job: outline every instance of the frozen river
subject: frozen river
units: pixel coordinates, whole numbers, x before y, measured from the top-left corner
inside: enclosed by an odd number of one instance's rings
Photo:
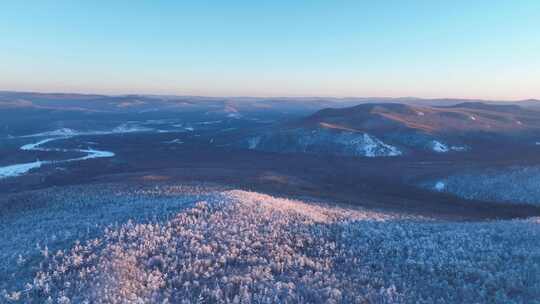
[[[100,150],[96,150],[91,148],[85,149],[64,149],[44,147],[43,145],[50,142],[69,138],[71,137],[62,136],[64,137],[59,137],[47,138],[34,143],[26,144],[20,147],[20,150],[25,151],[34,151],[57,152],[75,152],[84,153],[85,155],[80,157],[61,160],[37,160],[33,162],[16,164],[0,167],[0,179],[19,176],[25,174],[34,169],[36,169],[48,164],[55,164],[87,160],[97,158],[107,158],[116,156],[113,152]]]

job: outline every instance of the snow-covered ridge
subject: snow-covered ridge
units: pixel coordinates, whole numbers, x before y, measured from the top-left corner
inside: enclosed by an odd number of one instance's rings
[[[304,201],[273,197],[259,193],[236,190],[227,190],[213,193],[201,193],[203,197],[181,208],[177,214],[160,221],[146,222],[130,221],[110,227],[96,238],[74,242],[70,247],[59,250],[42,249],[43,256],[33,262],[35,275],[16,291],[9,287],[5,296],[9,302],[18,297],[29,303],[41,303],[49,297],[59,303],[175,303],[187,302],[220,303],[533,303],[538,297],[540,267],[536,259],[540,243],[540,223],[538,218],[525,220],[468,222],[434,221],[355,209],[345,209]],[[76,219],[80,203],[85,209],[90,204],[100,209],[104,194],[108,201],[124,200],[129,207],[138,204],[167,205],[176,201],[191,202],[190,195],[182,194],[182,188],[156,187],[150,189],[125,192],[121,196],[95,191],[89,195],[86,186],[72,197],[75,204],[63,204]],[[59,219],[59,230],[67,229],[87,231],[87,222],[81,222],[80,228],[65,227]],[[58,212],[47,216],[47,229]],[[21,241],[10,236],[6,246]],[[35,217],[31,223],[45,223],[42,217]],[[99,199],[95,202],[88,198],[97,195]]]
[[[373,157],[393,157],[400,156],[409,151],[427,150],[434,153],[463,152],[468,151],[470,148],[457,142],[450,143],[430,136],[411,136],[400,134],[383,134],[379,137],[368,132],[344,129],[302,128],[276,130],[263,134],[254,135],[244,140],[242,145],[246,148],[273,152],[292,153],[301,152],[305,153],[330,154],[348,156]]]
[[[491,203],[518,204],[524,204],[540,206],[540,166],[511,167],[494,169],[480,169],[467,172],[459,173],[423,182],[418,186],[432,191],[441,192],[452,194],[464,199],[479,200]]]
[[[294,152],[317,153],[367,157],[390,157],[402,155],[402,152],[396,147],[386,143],[374,136],[366,133],[347,131],[312,130],[302,129],[296,129],[256,136],[247,139],[245,145],[250,149],[255,149],[276,152]]]

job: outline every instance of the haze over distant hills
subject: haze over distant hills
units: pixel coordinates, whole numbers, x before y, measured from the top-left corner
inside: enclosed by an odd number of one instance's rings
[[[245,147],[277,152],[309,152],[366,156],[397,156],[416,151],[455,152],[467,150],[480,143],[485,134],[507,135],[518,132],[522,136],[540,128],[540,121],[536,111],[540,109],[540,101],[533,99],[513,102],[457,99],[424,99],[411,97],[395,98],[361,98],[285,97],[280,98],[132,95],[112,96],[93,94],[43,93],[0,91],[0,113],[5,117],[0,124],[0,133],[5,135],[37,133],[66,128],[91,130],[116,127],[127,121],[154,119],[190,119],[187,117],[203,117],[214,120],[243,118],[253,120],[275,122],[272,127],[266,126],[254,129],[253,136],[247,138],[239,134]]]
[[[152,111],[182,111],[212,109],[232,112],[241,111],[254,111],[263,109],[267,110],[301,112],[307,112],[328,107],[345,107],[365,103],[401,103],[419,106],[423,105],[440,106],[452,105],[465,102],[470,103],[474,102],[504,104],[518,104],[525,107],[540,107],[540,100],[531,99],[516,101],[507,101],[445,98],[437,99],[429,99],[410,97],[393,98],[385,97],[349,97],[345,98],[325,97],[215,97],[193,96],[148,95],[108,95],[65,93],[47,93],[0,91],[0,109],[29,109],[125,113]]]

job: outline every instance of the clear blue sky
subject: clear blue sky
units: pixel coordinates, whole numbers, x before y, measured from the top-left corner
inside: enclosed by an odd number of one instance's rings
[[[263,1],[38,1],[5,1],[0,2],[0,90],[92,92],[115,94],[132,93],[275,96],[401,96],[509,99],[540,98],[540,0],[411,1],[401,0],[375,1],[293,1],[285,0]]]

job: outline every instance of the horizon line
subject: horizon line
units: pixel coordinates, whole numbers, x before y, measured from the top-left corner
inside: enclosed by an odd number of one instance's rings
[[[141,96],[156,97],[185,97],[208,98],[219,98],[230,99],[235,98],[272,99],[270,98],[279,99],[310,99],[308,98],[317,99],[391,99],[439,100],[487,101],[496,102],[511,102],[536,101],[540,101],[540,98],[506,99],[473,98],[465,97],[428,97],[406,96],[399,96],[395,97],[389,96],[354,96],[316,95],[312,96],[306,95],[279,95],[275,96],[265,95],[209,95],[187,94],[146,93],[122,93],[118,94],[100,93],[85,91],[55,91],[25,90],[18,90],[0,89],[0,93],[44,94],[57,95],[76,95],[89,96],[94,95],[98,96],[113,97]]]

